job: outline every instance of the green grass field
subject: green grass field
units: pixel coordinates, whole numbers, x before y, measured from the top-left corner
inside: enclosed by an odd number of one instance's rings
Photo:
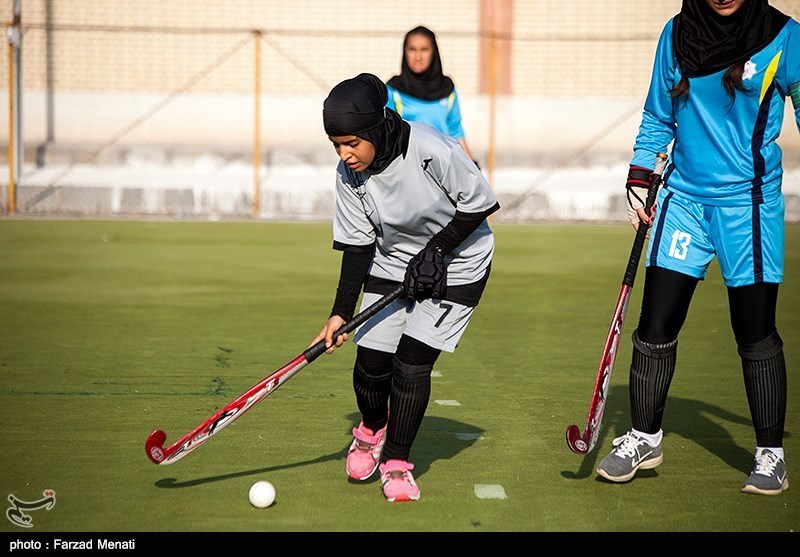
[[[35,502],[48,487],[56,492],[56,506],[30,511],[31,529],[0,519],[0,531],[15,535],[53,532],[358,532],[366,528],[379,532],[790,532],[800,528],[800,226],[787,224],[785,280],[780,293],[778,318],[789,371],[789,404],[784,442],[792,487],[778,498],[740,494],[739,488],[750,469],[755,442],[727,308],[727,297],[715,263],[696,293],[679,345],[678,366],[665,413],[664,464],[624,485],[598,480],[594,466],[629,425],[627,392],[631,334],[637,321],[643,268],[635,285],[598,447],[584,458],[570,452],[563,437],[569,423],[583,427],[600,355],[634,235],[627,225],[494,225],[497,247],[490,283],[458,350],[438,359],[429,409],[411,456],[423,498],[414,503],[388,504],[376,479],[357,484],[345,478],[344,456],[358,418],[351,382],[353,343],[318,359],[210,442],[171,466],[156,466],[145,457],[144,440],[156,427],[165,430],[169,445],[270,373],[302,352],[324,324],[333,300],[339,268],[329,223],[71,221],[0,219],[0,416],[3,432],[0,495]],[[246,498],[250,485],[261,478],[272,482],[278,491],[275,505],[255,510]]]

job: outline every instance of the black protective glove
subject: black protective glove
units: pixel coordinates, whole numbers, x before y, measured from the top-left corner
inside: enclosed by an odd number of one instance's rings
[[[428,298],[443,299],[446,292],[446,283],[447,279],[445,261],[445,253],[441,247],[429,244],[411,259],[407,267],[404,280],[405,294],[406,298],[420,301]]]
[[[646,168],[634,165],[630,165],[626,183],[627,197],[628,206],[627,211],[628,218],[633,225],[637,225],[641,220],[637,212],[637,208],[644,208],[652,175],[652,171]]]

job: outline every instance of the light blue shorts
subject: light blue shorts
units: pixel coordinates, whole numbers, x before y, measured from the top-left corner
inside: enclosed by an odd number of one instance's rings
[[[782,283],[784,267],[784,200],[782,195],[769,202],[746,206],[716,206],[701,204],[665,187],[659,191],[656,217],[650,232],[646,264],[671,270],[704,280],[709,265],[716,256],[726,287],[736,287],[762,283]]]

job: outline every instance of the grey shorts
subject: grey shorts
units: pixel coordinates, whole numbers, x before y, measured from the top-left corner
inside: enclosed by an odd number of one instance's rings
[[[386,352],[395,352],[403,333],[430,346],[448,352],[454,352],[473,314],[474,308],[449,301],[428,299],[418,302],[403,299],[394,301],[357,329],[353,340],[357,345]],[[361,304],[361,311],[382,297],[379,293],[364,293]]]

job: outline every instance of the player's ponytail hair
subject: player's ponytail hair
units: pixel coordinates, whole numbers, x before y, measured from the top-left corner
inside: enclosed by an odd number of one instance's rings
[[[724,88],[733,102],[737,90],[738,90],[746,93],[747,89],[743,82],[743,78],[745,63],[744,58],[730,66],[723,76],[722,80]],[[671,98],[684,102],[688,99],[689,91],[689,78],[684,74],[678,84],[669,91]]]
[[[669,92],[672,99],[676,99],[680,101],[684,102],[688,100],[689,88],[689,82],[688,77],[684,74],[681,79]]]
[[[723,84],[730,97],[734,99],[737,90],[744,92],[748,92],[743,82],[743,77],[746,60],[742,59],[728,68],[723,77]]]

